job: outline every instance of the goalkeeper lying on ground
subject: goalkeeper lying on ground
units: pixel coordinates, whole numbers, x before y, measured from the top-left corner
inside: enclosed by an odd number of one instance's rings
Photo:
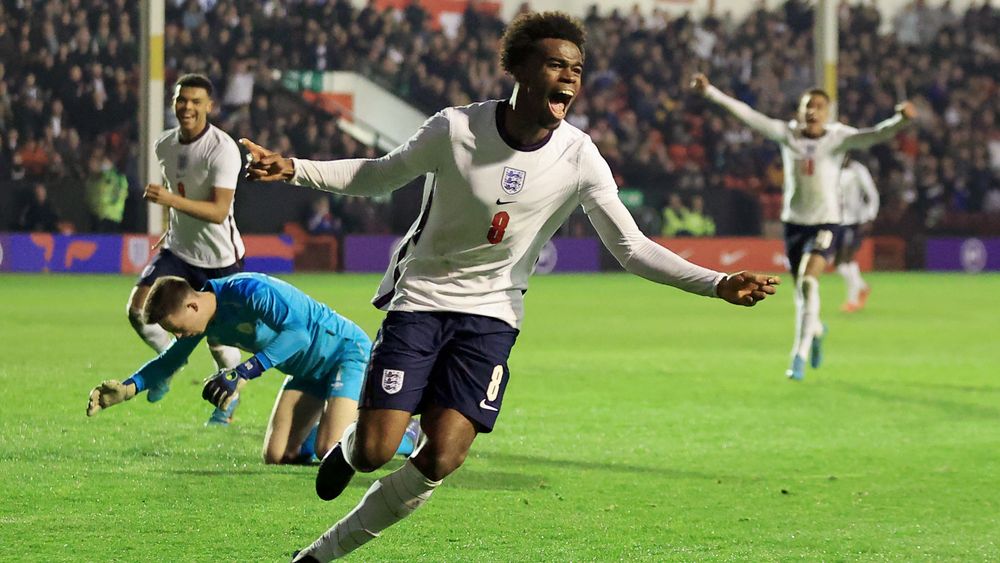
[[[201,291],[195,291],[184,279],[173,276],[162,277],[153,284],[142,310],[146,322],[158,324],[178,338],[166,349],[125,381],[106,380],[90,392],[87,416],[130,399],[180,370],[202,338],[248,351],[255,354],[235,368],[223,370],[206,380],[202,396],[224,411],[236,402],[245,383],[273,366],[288,375],[270,417],[263,450],[265,463],[299,463],[311,461],[314,450],[322,456],[337,442],[346,427],[356,419],[359,395],[371,348],[371,340],[359,326],[284,281],[251,272],[210,280]],[[397,453],[407,455],[414,449],[419,425],[414,419],[408,427]]]

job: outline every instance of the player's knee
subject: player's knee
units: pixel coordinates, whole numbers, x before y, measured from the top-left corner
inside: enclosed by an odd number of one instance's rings
[[[268,438],[264,443],[261,452],[262,461],[266,464],[280,464],[284,453],[284,447],[278,447],[281,445],[273,442],[270,432]]]
[[[127,315],[129,322],[134,329],[138,331],[146,325],[143,321],[143,317],[141,308],[137,309],[130,306],[127,309]]]
[[[315,453],[319,458],[323,458],[337,443],[338,439],[332,437],[325,439],[317,438],[315,445]]]
[[[455,471],[464,463],[469,450],[443,449],[432,448],[432,443],[428,443],[413,460],[418,469],[430,480],[439,480],[443,479]]]
[[[393,446],[387,445],[384,441],[368,440],[364,442],[357,440],[354,444],[350,461],[355,470],[364,473],[372,472],[381,467],[391,460],[398,446]]]
[[[284,452],[276,452],[269,450],[265,450],[263,453],[263,462],[268,465],[273,465],[282,464],[284,461]]]
[[[810,275],[803,275],[800,280],[800,285],[803,292],[811,291],[819,288],[819,281],[817,277]]]

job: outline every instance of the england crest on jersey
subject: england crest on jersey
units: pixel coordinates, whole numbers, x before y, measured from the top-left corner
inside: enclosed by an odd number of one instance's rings
[[[389,394],[397,394],[402,388],[404,377],[404,371],[400,370],[384,369],[383,372],[381,385],[384,391]]]
[[[188,166],[189,162],[188,154],[182,154],[178,156],[178,170],[181,171],[185,170]]]
[[[509,195],[514,195],[521,191],[523,187],[526,175],[525,171],[520,170],[508,167],[504,167],[501,186],[505,193]]]

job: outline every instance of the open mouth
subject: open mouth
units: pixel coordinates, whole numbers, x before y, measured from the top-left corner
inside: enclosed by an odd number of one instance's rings
[[[561,120],[566,117],[569,105],[570,105],[575,94],[576,93],[569,89],[563,89],[550,94],[548,100],[549,108],[553,116]]]

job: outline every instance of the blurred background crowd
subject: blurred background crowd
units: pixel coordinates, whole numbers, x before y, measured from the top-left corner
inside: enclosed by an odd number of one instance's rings
[[[687,81],[694,72],[706,72],[715,85],[772,117],[791,118],[800,93],[814,84],[811,6],[802,0],[790,0],[775,10],[760,7],[741,20],[725,15],[695,19],[659,11],[601,12],[595,7],[582,16],[589,30],[583,95],[575,102],[568,120],[589,133],[609,163],[642,229],[648,234],[677,234],[676,215],[692,217],[680,234],[761,234],[778,219],[782,176],[778,147],[688,92]],[[504,23],[471,2],[460,23],[436,31],[417,1],[402,9],[354,8],[348,0],[167,0],[165,54],[167,87],[184,72],[203,72],[216,83],[218,110],[212,121],[237,138],[243,136],[285,153],[307,158],[375,157],[380,153],[339,129],[338,118],[284,88],[275,78],[287,70],[353,70],[371,78],[429,115],[442,107],[509,95],[512,83],[498,67],[498,46]],[[0,3],[0,181],[6,209],[0,229],[92,232],[145,231],[145,209],[138,180],[137,101],[139,86],[137,2],[126,0],[7,0]],[[932,7],[916,0],[889,20],[870,3],[840,3],[839,119],[854,126],[870,126],[892,115],[896,102],[908,98],[919,103],[921,119],[890,143],[853,156],[871,169],[884,205],[875,230],[904,235],[995,226],[996,221],[968,221],[1000,212],[1000,12],[987,1],[958,14],[948,3]],[[391,201],[319,198],[275,221],[297,221],[311,233],[390,233],[404,227],[416,209],[400,211]],[[586,233],[586,220],[574,216],[565,234]],[[240,225],[247,232],[273,229],[273,225]],[[168,103],[166,126],[176,123]]]

